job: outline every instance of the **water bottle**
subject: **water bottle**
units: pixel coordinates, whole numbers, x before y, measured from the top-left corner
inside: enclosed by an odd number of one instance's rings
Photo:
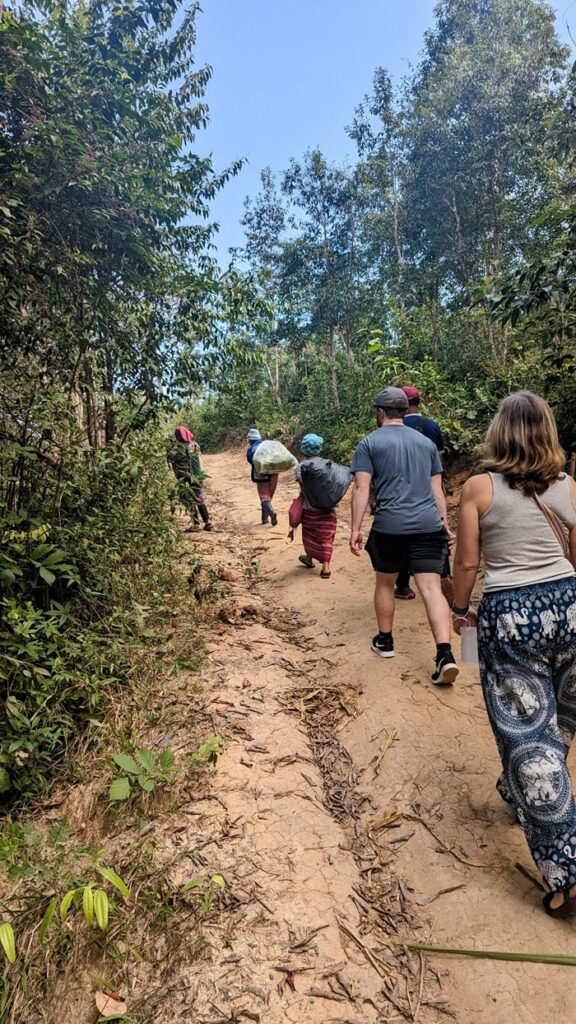
[[[478,643],[477,628],[474,624],[473,626],[463,626],[461,629],[461,659],[463,664],[474,665],[478,665],[479,661],[478,650]]]

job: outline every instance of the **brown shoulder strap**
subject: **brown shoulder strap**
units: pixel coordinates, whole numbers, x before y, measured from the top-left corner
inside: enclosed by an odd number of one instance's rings
[[[553,531],[560,546],[564,557],[570,561],[570,547],[563,523],[553,510],[548,507],[545,503],[541,501],[538,495],[534,494],[532,496],[538,507],[546,518],[550,527]]]

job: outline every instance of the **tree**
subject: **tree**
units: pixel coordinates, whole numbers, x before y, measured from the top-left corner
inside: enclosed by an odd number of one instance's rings
[[[404,194],[410,260],[422,272],[425,285],[448,298],[457,295],[466,300],[479,280],[498,273],[521,255],[536,251],[542,243],[542,232],[534,231],[535,213],[556,193],[558,178],[541,145],[543,121],[557,103],[556,94],[568,54],[555,35],[553,9],[538,0],[441,0],[437,7],[437,25],[426,35],[424,57],[404,97],[406,117],[406,171]]]

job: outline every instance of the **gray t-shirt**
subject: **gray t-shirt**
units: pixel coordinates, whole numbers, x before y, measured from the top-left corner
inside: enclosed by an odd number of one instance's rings
[[[366,472],[372,474],[376,500],[374,528],[377,532],[393,534],[405,534],[435,532],[443,529],[431,485],[431,476],[442,474],[442,465],[435,444],[423,435],[402,425],[379,427],[359,443],[352,464],[352,472]]]

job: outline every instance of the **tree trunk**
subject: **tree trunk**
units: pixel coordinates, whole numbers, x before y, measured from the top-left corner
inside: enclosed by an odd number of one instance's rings
[[[266,359],[265,364],[267,373],[274,397],[275,401],[279,408],[282,408],[282,401],[280,377],[280,361],[278,348],[274,348],[274,370],[271,369],[268,360]]]
[[[395,173],[394,167],[392,167],[392,192],[393,214],[394,245],[396,253],[398,269],[397,288],[397,301],[400,308],[404,308],[403,286],[405,261],[400,234],[399,217],[399,203],[398,184]]]
[[[108,444],[114,440],[116,433],[116,413],[114,401],[114,374],[112,361],[108,352],[106,358],[106,393],[104,401],[104,423],[105,443]]]
[[[447,204],[452,214],[454,222],[456,247],[458,259],[462,277],[462,283],[467,287],[469,279],[468,271],[465,252],[465,245],[462,235],[461,222],[456,199],[455,193],[453,193],[451,202],[447,201]]]
[[[350,323],[346,322],[343,329],[343,334],[345,345],[347,360],[349,366],[352,366],[354,362],[354,354],[351,343],[351,332]]]
[[[327,350],[327,354],[330,365],[331,387],[334,404],[336,410],[339,416],[341,412],[341,407],[337,375],[337,370],[335,354],[335,329],[333,324],[330,324],[328,337]]]

